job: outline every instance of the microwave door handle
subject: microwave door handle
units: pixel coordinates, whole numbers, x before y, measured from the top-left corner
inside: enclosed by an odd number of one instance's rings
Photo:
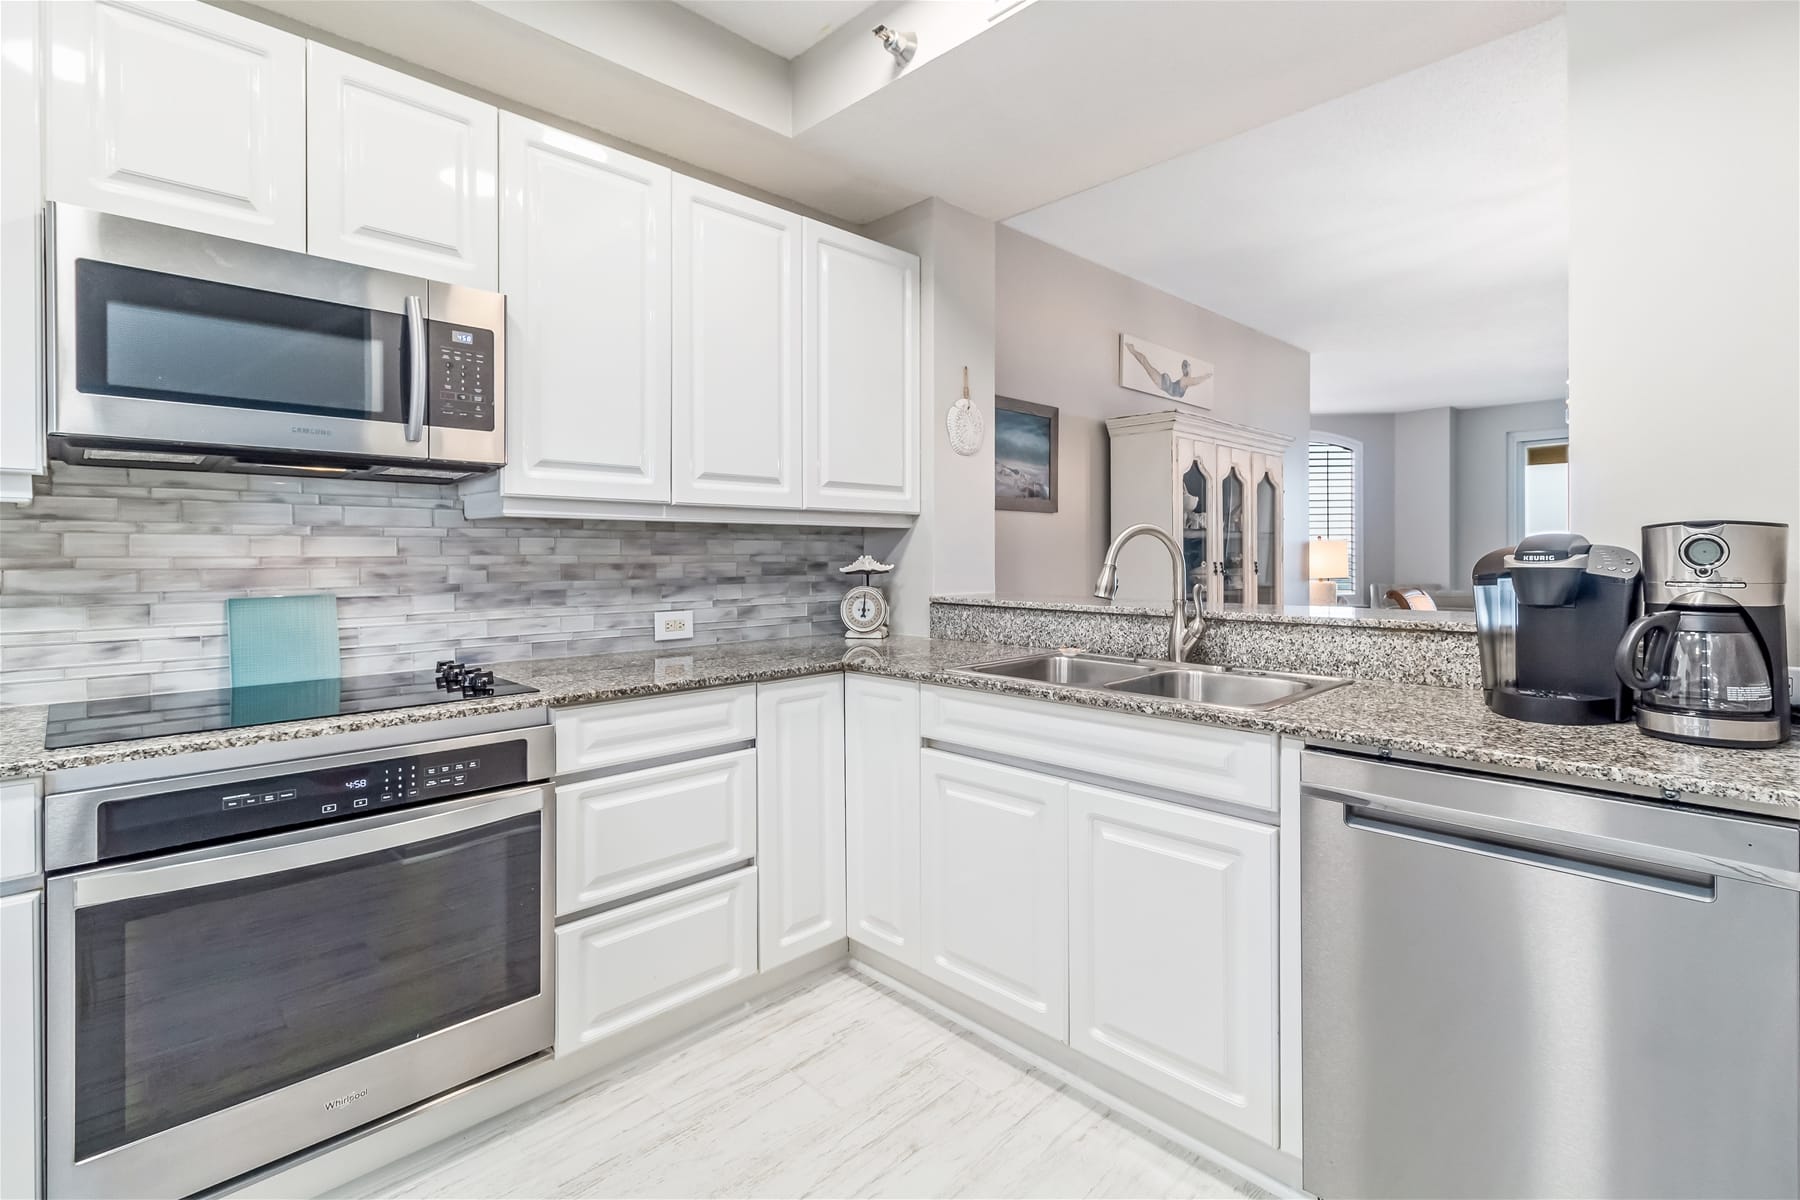
[[[405,301],[405,312],[410,353],[405,420],[405,434],[407,441],[416,443],[422,439],[426,401],[427,356],[425,338],[424,299],[416,295],[408,295]]]

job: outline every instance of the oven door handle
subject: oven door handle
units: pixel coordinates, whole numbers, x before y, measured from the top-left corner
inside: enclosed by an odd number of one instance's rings
[[[410,354],[406,404],[405,435],[408,442],[420,442],[422,435],[426,402],[427,355],[423,297],[409,294],[405,300],[405,314]]]
[[[354,823],[334,824],[176,856],[170,859],[104,867],[59,881],[73,887],[73,907],[79,909],[121,901],[188,890],[319,865],[481,827],[545,810],[546,790],[540,785],[508,792],[453,801],[422,814],[414,810],[364,818]]]

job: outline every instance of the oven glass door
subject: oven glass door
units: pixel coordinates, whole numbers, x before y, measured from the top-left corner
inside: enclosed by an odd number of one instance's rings
[[[149,399],[313,417],[332,417],[400,425],[406,422],[409,344],[404,314],[82,258],[75,263],[77,388],[84,394]]]
[[[73,919],[74,1160],[83,1160],[535,996],[542,982],[542,813],[534,811],[341,857],[317,848],[357,842],[351,833],[276,850],[281,869],[248,873],[228,855],[166,869],[199,884],[81,905],[79,889]]]

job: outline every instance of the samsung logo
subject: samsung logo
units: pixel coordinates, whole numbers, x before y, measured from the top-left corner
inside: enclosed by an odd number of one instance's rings
[[[324,1111],[331,1112],[365,1098],[369,1093],[369,1088],[365,1087],[352,1093],[327,1101],[323,1106]]]
[[[322,437],[328,437],[332,436],[332,432],[327,429],[314,427],[296,426],[292,426],[291,432],[307,435]]]

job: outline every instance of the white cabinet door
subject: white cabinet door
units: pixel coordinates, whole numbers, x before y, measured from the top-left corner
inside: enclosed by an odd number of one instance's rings
[[[43,49],[41,7],[33,3],[0,3],[0,141],[6,152],[0,156],[0,352],[0,502],[30,501],[33,494],[32,475],[45,471],[45,439],[38,365],[40,294],[38,222],[43,202],[41,101],[40,95]]]
[[[307,248],[310,253],[385,270],[493,291],[497,286],[496,110],[492,106],[316,43],[309,43],[307,86]]]
[[[809,508],[908,513],[919,512],[919,262],[916,256],[808,219],[805,225],[805,504]]]
[[[664,502],[669,501],[670,357],[670,171],[508,112],[500,117],[500,289],[507,293],[508,455],[500,486],[507,495],[582,499]]]
[[[677,503],[800,509],[803,505],[801,349],[802,217],[679,175],[674,181],[673,308],[673,499]]]
[[[1276,827],[1082,786],[1070,785],[1069,970],[1069,1041],[1079,1051],[1272,1146],[1277,1127]]]
[[[744,750],[557,786],[557,912],[559,916],[625,899],[735,865],[746,865],[756,857],[756,751]]]
[[[132,217],[297,251],[304,249],[307,162],[305,44],[301,38],[194,0],[162,0],[154,3],[72,0],[44,6],[49,26],[47,193],[49,198]]]
[[[41,1127],[39,1066],[44,1027],[39,1002],[43,984],[40,931],[43,919],[43,892],[33,891],[0,899],[0,1196],[8,1200],[38,1196],[39,1132]]]
[[[764,971],[845,938],[845,756],[842,676],[835,674],[758,686],[757,813],[760,949],[760,965]]]
[[[747,869],[571,923],[556,930],[556,1054],[565,1055],[757,973],[756,869]]]
[[[847,907],[849,937],[913,967],[920,968],[920,688],[913,682],[848,673],[845,678]]]
[[[921,968],[927,975],[1058,1040],[1067,1041],[1067,784],[1045,776],[928,749],[921,754]]]

